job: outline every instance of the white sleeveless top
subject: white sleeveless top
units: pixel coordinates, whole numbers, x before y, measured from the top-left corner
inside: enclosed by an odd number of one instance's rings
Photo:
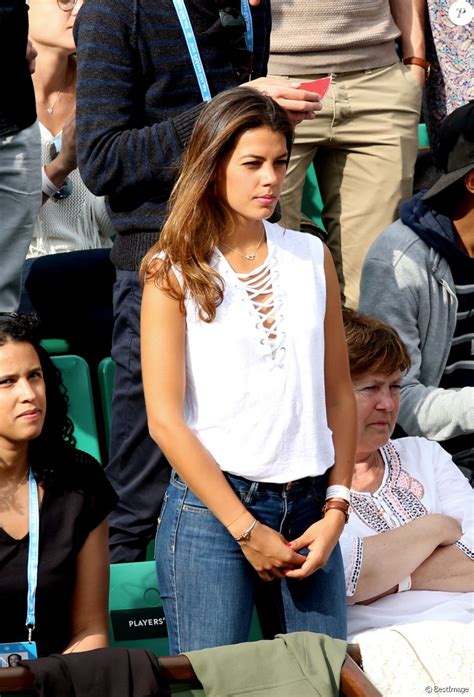
[[[211,263],[225,281],[224,298],[212,323],[200,321],[195,301],[186,298],[186,384],[184,416],[187,423],[224,471],[256,481],[283,483],[304,477],[323,474],[335,462],[332,435],[327,425],[324,377],[324,322],[326,294],[322,243],[309,234],[284,230],[279,226],[265,222],[269,256],[264,263],[250,274],[236,274],[217,248]],[[258,297],[266,293],[267,301],[259,304]],[[174,269],[180,282],[179,270]]]

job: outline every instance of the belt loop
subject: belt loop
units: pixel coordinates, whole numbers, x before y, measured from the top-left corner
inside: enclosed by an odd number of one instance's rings
[[[254,494],[258,489],[259,483],[254,481],[255,482],[252,482],[244,499],[244,503],[249,504],[251,503],[252,498]]]

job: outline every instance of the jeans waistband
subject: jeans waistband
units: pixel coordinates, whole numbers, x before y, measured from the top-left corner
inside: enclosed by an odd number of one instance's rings
[[[261,492],[268,491],[274,492],[279,494],[293,490],[294,491],[305,491],[313,487],[319,488],[326,485],[327,477],[327,473],[314,477],[306,477],[296,480],[290,481],[286,483],[260,482],[256,482],[234,474],[224,473],[226,477],[232,481],[237,481],[249,486],[253,486],[254,491],[260,490]]]

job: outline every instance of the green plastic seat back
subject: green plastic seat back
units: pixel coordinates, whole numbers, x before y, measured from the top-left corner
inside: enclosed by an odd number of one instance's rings
[[[109,616],[110,620],[110,646],[133,647],[147,648],[158,655],[169,655],[169,649],[164,615],[161,598],[157,584],[155,562],[151,561],[129,563],[111,564],[110,571]],[[249,637],[250,641],[262,640],[262,636],[256,613],[254,611]]]
[[[84,359],[75,355],[67,355],[65,356],[52,356],[52,361],[60,371],[69,397],[69,415],[74,425],[74,434],[76,438],[78,448],[90,454],[100,462],[101,460],[91,383],[89,367]]]
[[[428,148],[430,147],[428,133],[426,124],[423,123],[418,125],[418,145],[419,149]]]
[[[313,164],[311,164],[308,169],[303,191],[302,206],[302,210],[305,215],[314,221],[315,224],[322,229],[325,230],[322,220],[323,203],[320,192],[316,174]]]
[[[112,408],[112,403],[116,365],[112,358],[106,357],[99,363],[98,370],[98,377],[101,400],[102,413],[107,446],[109,447],[110,443]]]
[[[70,346],[67,340],[63,339],[55,338],[50,338],[41,340],[40,345],[51,355],[62,355],[70,353]]]
[[[156,569],[154,561],[112,564],[110,568],[109,616],[110,620],[110,645],[129,648],[147,648],[158,655],[169,655],[165,620],[160,593],[157,586]]]

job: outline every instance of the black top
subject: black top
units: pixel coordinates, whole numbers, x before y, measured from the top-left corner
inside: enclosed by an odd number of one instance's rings
[[[33,86],[26,59],[26,52],[28,28],[28,7],[24,0],[1,0],[0,9],[0,135],[9,135],[17,132],[33,124],[36,118],[36,110]]]
[[[117,498],[100,465],[91,457],[79,451],[75,451],[74,457],[59,477],[56,484],[45,489],[40,511],[40,533],[38,579],[36,602],[36,627],[33,637],[37,641],[38,654],[42,656],[63,651],[71,640],[71,605],[74,587],[77,557],[89,533],[102,522],[115,505]],[[0,528],[0,643],[27,640],[26,626],[28,536],[17,541]]]

